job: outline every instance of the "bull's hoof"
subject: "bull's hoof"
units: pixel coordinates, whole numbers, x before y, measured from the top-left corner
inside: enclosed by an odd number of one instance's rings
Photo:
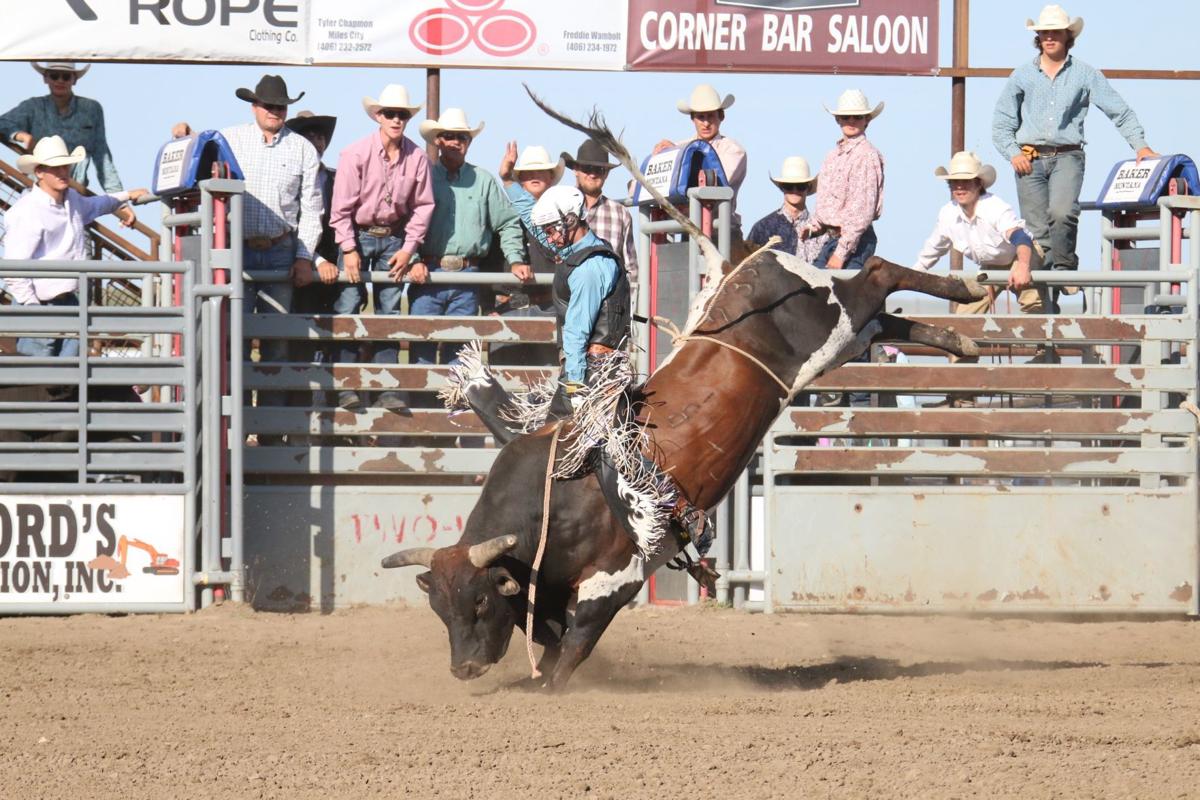
[[[973,340],[962,335],[958,335],[959,343],[959,350],[958,354],[962,357],[977,357],[980,353],[980,349],[977,343]]]
[[[987,291],[985,287],[979,283],[977,279],[970,277],[963,277],[961,280],[974,300],[979,300],[987,296]],[[985,273],[980,273],[980,278],[986,278]]]

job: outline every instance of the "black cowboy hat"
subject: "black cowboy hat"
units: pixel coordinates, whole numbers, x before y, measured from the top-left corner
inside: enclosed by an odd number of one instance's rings
[[[616,165],[608,160],[608,152],[598,141],[588,138],[578,149],[576,157],[572,158],[566,151],[562,152],[560,156],[567,168],[574,170],[581,166],[590,167],[598,167],[612,170]]]
[[[277,75],[264,75],[260,80],[253,91],[243,88],[238,88],[235,93],[238,98],[247,102],[269,105],[289,105],[296,102],[304,96],[304,91],[294,98],[289,98],[286,83],[282,77]]]
[[[286,126],[294,132],[302,135],[309,131],[314,130],[323,134],[326,140],[332,140],[337,121],[337,117],[325,115],[317,115],[310,111],[299,111],[296,116],[286,121]]]

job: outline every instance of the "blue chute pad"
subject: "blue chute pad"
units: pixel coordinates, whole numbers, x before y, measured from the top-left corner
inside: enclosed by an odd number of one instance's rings
[[[1096,203],[1097,207],[1103,210],[1124,210],[1154,206],[1158,198],[1166,194],[1168,182],[1175,178],[1181,178],[1186,182],[1189,194],[1200,195],[1200,174],[1191,158],[1183,154],[1172,154],[1144,160],[1139,165],[1134,158],[1117,162],[1102,185]]]
[[[208,130],[163,143],[158,152],[153,172],[152,191],[160,197],[170,197],[195,189],[198,183],[211,177],[211,165],[216,161],[228,163],[229,177],[238,180],[244,180],[244,174],[227,140],[216,130]]]
[[[669,149],[658,154],[649,156],[642,162],[641,171],[657,185],[656,178],[668,169],[671,177],[664,193],[670,202],[679,204],[687,201],[687,190],[698,185],[700,171],[711,170],[718,180],[713,185],[727,187],[729,183],[717,153],[710,144],[701,140],[693,140],[680,147]],[[639,183],[632,197],[635,203],[651,201],[649,194]],[[673,162],[668,161],[673,157]]]

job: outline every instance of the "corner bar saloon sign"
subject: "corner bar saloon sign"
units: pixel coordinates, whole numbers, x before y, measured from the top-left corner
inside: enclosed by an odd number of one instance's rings
[[[39,605],[66,610],[84,610],[90,604],[135,606],[140,603],[168,604],[184,602],[184,498],[180,496],[39,496],[0,496],[0,608],[11,605]]]
[[[632,70],[732,70],[782,72],[815,72],[835,69],[839,72],[908,74],[932,72],[936,68],[938,37],[938,0],[712,0],[629,0],[628,62]]]

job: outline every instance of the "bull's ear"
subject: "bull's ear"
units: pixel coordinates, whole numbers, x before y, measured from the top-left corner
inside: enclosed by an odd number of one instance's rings
[[[420,574],[416,578],[417,585],[422,591],[428,594],[430,591],[430,582],[432,574],[429,570]]]
[[[503,596],[514,596],[520,592],[520,585],[505,568],[499,567],[491,569],[491,576],[497,587],[498,592]]]

